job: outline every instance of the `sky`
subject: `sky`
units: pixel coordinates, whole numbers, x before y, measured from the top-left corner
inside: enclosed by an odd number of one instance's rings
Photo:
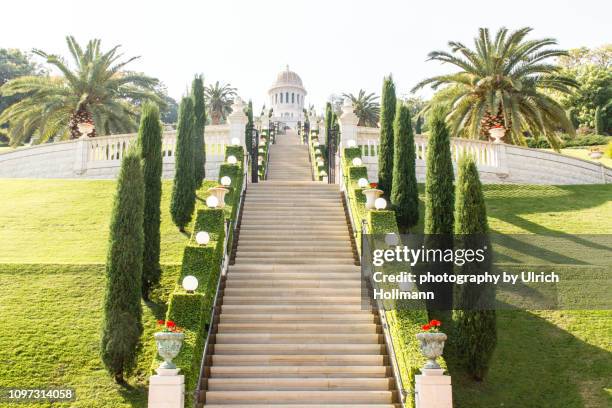
[[[449,39],[471,44],[480,26],[496,30],[502,25],[512,29],[528,26],[533,27],[532,38],[552,37],[557,39],[561,48],[594,47],[612,42],[612,2],[601,0],[515,0],[503,2],[475,0],[400,1],[382,0],[239,1],[235,0],[203,1],[117,0],[91,1],[40,1],[18,0],[1,5],[0,47],[28,50],[35,48],[69,57],[64,38],[70,34],[83,43],[92,38],[100,38],[104,49],[120,44],[126,56],[142,56],[127,67],[158,78],[167,85],[171,97],[178,98],[184,94],[195,73],[203,73],[207,83],[218,81],[231,83],[244,100],[253,99],[256,113],[267,100],[267,90],[278,74],[287,65],[301,76],[308,93],[306,103],[315,105],[320,111],[330,94],[357,93],[360,88],[379,94],[384,76],[392,72],[399,96],[407,95],[417,82],[429,76],[449,72],[452,68],[426,59],[429,51],[445,49]],[[427,98],[432,91],[426,90],[418,94]]]

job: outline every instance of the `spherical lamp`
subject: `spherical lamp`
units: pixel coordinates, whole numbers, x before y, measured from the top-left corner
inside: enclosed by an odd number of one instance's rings
[[[360,188],[364,188],[368,187],[369,183],[367,179],[365,178],[360,178],[358,181],[358,185]]]
[[[210,236],[208,232],[204,231],[198,231],[195,238],[197,243],[200,245],[206,245],[208,244],[210,240]]]
[[[226,187],[231,185],[231,178],[228,176],[223,176],[220,181],[221,181],[221,184]]]
[[[188,275],[183,278],[182,282],[182,286],[188,293],[192,293],[197,289],[198,285],[198,281],[196,277],[191,275]]]
[[[219,201],[217,197],[213,196],[209,196],[206,200],[206,205],[210,208],[215,208],[219,205]]]
[[[382,197],[380,197],[376,199],[374,204],[376,209],[379,210],[383,210],[385,209],[387,205],[387,201]]]
[[[362,158],[357,157],[352,160],[352,165],[355,166],[361,166],[363,163],[361,159]]]
[[[227,162],[230,164],[237,164],[237,159],[234,155],[230,155],[229,157],[228,155]]]

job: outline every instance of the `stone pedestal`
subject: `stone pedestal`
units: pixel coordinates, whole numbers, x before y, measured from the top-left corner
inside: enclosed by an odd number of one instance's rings
[[[234,139],[238,139],[240,144],[246,151],[245,138],[245,129],[248,119],[244,111],[244,104],[240,97],[236,97],[232,106],[232,113],[228,117],[228,121],[230,130],[229,139],[230,143]]]
[[[184,408],[184,396],[185,392],[184,375],[172,375],[172,373],[168,373],[165,371],[176,371],[174,370],[166,370],[158,375],[154,375],[150,377],[149,385],[148,404],[148,408]]]
[[[349,147],[349,141],[353,141],[354,145],[357,145],[357,125],[359,120],[357,116],[354,112],[354,108],[352,103],[350,99],[346,98],[342,107],[342,113],[339,119],[340,128],[342,141],[341,142],[341,146],[344,148]]]
[[[422,375],[415,375],[415,404],[416,408],[452,408],[452,394],[451,377],[443,374],[445,369],[422,369]]]

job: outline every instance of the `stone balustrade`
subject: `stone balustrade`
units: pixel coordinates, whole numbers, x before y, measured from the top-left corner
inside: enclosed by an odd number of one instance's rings
[[[483,183],[550,184],[555,185],[574,184],[599,184],[612,183],[612,170],[602,164],[566,156],[552,152],[515,146],[506,144],[467,139],[453,138],[451,142],[451,151],[454,167],[462,155],[470,154],[474,157]],[[353,140],[361,150],[363,163],[367,167],[369,181],[377,182],[380,129],[357,126],[357,118],[349,101],[343,105],[343,112],[339,120],[341,131],[341,145],[346,148]],[[415,135],[415,143],[417,180],[424,183],[426,169],[425,162],[427,154],[427,136]]]
[[[90,138],[86,137],[75,140],[43,144],[20,148],[0,154],[0,177],[7,178],[95,178],[104,179],[115,178],[119,171],[121,161],[131,144],[136,141],[137,133],[130,133]],[[220,164],[224,161],[225,146],[231,143],[233,139],[238,139],[244,148],[245,127],[247,119],[243,111],[242,101],[236,97],[234,113],[229,117],[228,124],[206,126],[205,133],[206,157],[206,178],[217,179]],[[164,131],[162,140],[163,178],[173,178],[176,140],[176,131]]]

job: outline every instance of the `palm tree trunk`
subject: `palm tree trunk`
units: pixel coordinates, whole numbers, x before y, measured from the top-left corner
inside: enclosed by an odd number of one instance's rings
[[[94,123],[93,116],[89,110],[87,109],[86,105],[81,105],[72,115],[69,122],[69,128],[71,136],[71,139],[77,139],[82,136],[78,128],[78,123]],[[87,136],[92,137],[96,136],[96,128]]]
[[[221,122],[221,113],[217,111],[212,111],[211,114],[212,125],[219,125]]]
[[[486,111],[481,121],[480,138],[486,140],[491,141],[492,139],[489,133],[490,129],[497,127],[504,127],[507,134],[511,125],[510,122],[506,124],[504,120],[504,114],[500,105],[497,115],[491,115],[490,111]]]

